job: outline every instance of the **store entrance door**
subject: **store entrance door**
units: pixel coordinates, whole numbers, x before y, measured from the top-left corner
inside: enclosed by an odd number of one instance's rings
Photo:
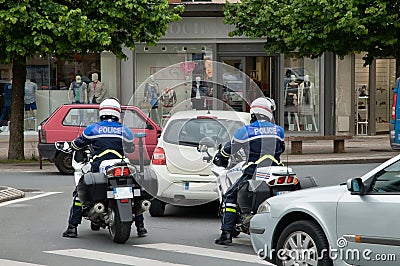
[[[226,67],[223,71],[224,92],[223,99],[234,109],[238,111],[249,111],[249,104],[256,98],[264,96],[274,98],[274,91],[271,90],[271,85],[273,81],[272,61],[272,57],[264,56],[220,56],[219,61],[232,67]]]

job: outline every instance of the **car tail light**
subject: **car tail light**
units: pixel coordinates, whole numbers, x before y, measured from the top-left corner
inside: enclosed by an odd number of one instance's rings
[[[289,183],[293,183],[294,179],[294,176],[288,176],[286,182]]]
[[[394,93],[393,95],[392,110],[392,114],[391,119],[394,120],[396,119],[396,111],[397,97],[398,93]]]
[[[217,117],[213,116],[197,116],[197,119],[217,119]]]
[[[152,160],[152,164],[155,165],[166,165],[166,159],[164,149],[160,147],[156,147],[153,153]]]
[[[271,180],[267,183],[272,186],[275,184],[275,179]]]
[[[46,135],[46,131],[41,129],[40,131],[39,129],[39,142],[42,143],[47,143]]]

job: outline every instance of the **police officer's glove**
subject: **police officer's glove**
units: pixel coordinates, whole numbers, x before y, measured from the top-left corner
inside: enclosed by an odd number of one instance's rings
[[[227,167],[229,162],[229,158],[223,157],[220,153],[219,151],[215,156],[213,160],[213,164],[217,166],[226,168]]]

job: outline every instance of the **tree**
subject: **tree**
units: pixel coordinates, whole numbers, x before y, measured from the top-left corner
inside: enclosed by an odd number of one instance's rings
[[[53,55],[62,59],[71,59],[74,54],[85,54],[91,52],[111,51],[120,59],[126,58],[122,50],[122,46],[134,48],[136,42],[144,42],[150,45],[154,45],[166,31],[169,23],[180,19],[180,15],[183,11],[183,6],[169,7],[167,0],[103,0],[95,1],[73,0],[59,0],[55,1],[45,0],[0,0],[0,31],[1,35],[0,42],[1,49],[0,58],[0,63],[12,63],[13,91],[8,159],[24,159],[23,111],[24,101],[24,85],[26,78],[26,59],[32,57],[36,54]]]
[[[349,54],[355,53],[366,52],[365,64],[371,64],[376,57],[393,57],[397,59],[398,66],[400,66],[400,53],[399,49],[400,25],[399,9],[400,5],[399,0],[360,0],[356,1],[350,0],[293,0],[289,1],[277,0],[244,0],[238,4],[226,4],[225,12],[225,23],[232,24],[236,27],[230,34],[231,36],[238,35],[244,35],[254,38],[266,38],[265,49],[269,52],[289,53],[295,51],[299,57],[305,56],[315,58],[327,51],[335,53],[341,58]],[[400,69],[397,66],[397,75]]]

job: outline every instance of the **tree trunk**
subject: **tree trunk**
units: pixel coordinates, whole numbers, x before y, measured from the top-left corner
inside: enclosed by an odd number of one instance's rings
[[[12,83],[12,102],[10,124],[9,132],[10,132],[9,142],[8,159],[11,160],[25,160],[24,153],[24,90],[26,78],[26,59],[23,57],[18,57],[13,60],[12,75],[13,76]]]

